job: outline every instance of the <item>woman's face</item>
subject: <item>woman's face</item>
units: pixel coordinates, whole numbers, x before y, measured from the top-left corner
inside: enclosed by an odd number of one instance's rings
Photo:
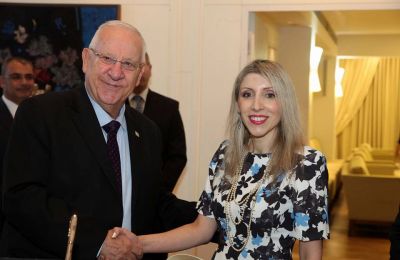
[[[259,74],[251,73],[245,76],[240,86],[238,99],[237,102],[242,121],[248,130],[255,146],[261,146],[267,149],[271,148],[277,132],[282,113],[281,107],[276,98],[276,94],[270,82]]]

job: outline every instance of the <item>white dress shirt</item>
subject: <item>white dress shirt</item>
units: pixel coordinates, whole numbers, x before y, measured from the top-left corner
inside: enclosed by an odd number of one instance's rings
[[[13,118],[15,117],[15,114],[18,107],[18,104],[17,104],[10,100],[3,94],[2,97],[2,99],[10,112]]]
[[[123,210],[124,214],[123,216],[122,227],[131,230],[131,215],[132,187],[131,166],[129,144],[127,126],[124,114],[125,110],[125,105],[123,105],[118,116],[115,120],[119,122],[121,125],[117,133],[117,140],[119,149],[121,164],[122,197],[123,201]],[[108,123],[114,119],[88,94],[89,98],[92,104],[96,114],[99,123],[102,127]],[[102,129],[103,133],[106,143],[107,141],[107,133]]]

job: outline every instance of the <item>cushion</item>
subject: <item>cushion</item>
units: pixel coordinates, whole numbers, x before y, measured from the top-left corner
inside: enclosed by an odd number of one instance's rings
[[[362,146],[360,147],[364,147],[366,150],[371,151],[372,150],[372,146],[368,143],[364,143],[360,145]]]
[[[350,173],[355,174],[362,174],[369,175],[369,173],[368,169],[364,160],[361,156],[356,155],[351,159],[350,164]]]

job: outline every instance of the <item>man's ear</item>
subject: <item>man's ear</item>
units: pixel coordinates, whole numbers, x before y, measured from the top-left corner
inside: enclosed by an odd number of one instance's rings
[[[143,67],[141,69],[137,79],[137,81],[135,85],[136,88],[138,86],[143,75],[145,69],[143,65]]]

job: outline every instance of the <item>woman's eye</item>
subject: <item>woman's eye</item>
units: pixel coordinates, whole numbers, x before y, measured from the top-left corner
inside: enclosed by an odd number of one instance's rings
[[[251,96],[251,93],[246,91],[244,92],[242,92],[241,96],[245,98],[246,98]]]
[[[271,92],[267,92],[269,93],[266,93],[266,97],[269,98],[275,98],[275,93]]]

